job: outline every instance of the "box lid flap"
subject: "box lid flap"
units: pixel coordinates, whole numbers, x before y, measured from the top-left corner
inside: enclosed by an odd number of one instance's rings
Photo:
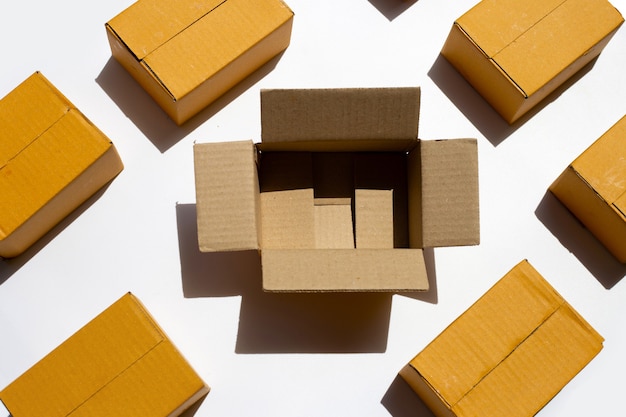
[[[421,162],[422,208],[422,247],[433,247],[478,244],[480,239],[479,210],[477,141],[473,139],[457,139],[453,140],[420,141]]]
[[[4,167],[8,162],[21,152],[33,141],[67,112],[72,106],[58,90],[40,73],[36,72],[24,81],[0,101],[0,170]]]
[[[626,191],[626,116],[624,116],[570,164],[573,168],[602,198],[611,203]]]
[[[413,359],[409,364],[421,374],[451,408],[464,401],[471,395],[481,395],[480,390],[488,388],[498,377],[493,372],[501,373],[500,377],[515,379],[512,375],[524,369],[510,369],[511,365],[515,366],[534,352],[532,344],[544,343],[545,339],[532,340],[538,330],[556,317],[556,321],[542,331],[552,337],[560,338],[567,344],[571,342],[572,350],[582,349],[584,364],[569,362],[556,371],[571,378],[573,369],[577,372],[590,360],[589,351],[597,353],[601,349],[602,337],[578,315],[527,261],[523,261],[511,270]],[[489,398],[499,407],[509,407],[501,401],[493,401],[499,394]],[[479,387],[489,377],[496,378],[486,384],[484,388]],[[506,364],[513,352],[520,356]],[[534,383],[525,383],[527,390],[533,390]],[[562,316],[567,318],[568,325],[563,325]],[[559,376],[558,381],[563,386],[566,382]],[[505,415],[501,412],[487,415]],[[579,357],[576,352],[570,359]],[[532,392],[525,391],[532,398]],[[493,370],[503,365],[502,369]],[[517,352],[523,344],[523,349]]]
[[[409,88],[359,88],[337,89],[287,89],[261,90],[261,99],[262,142],[267,143],[277,142],[338,141],[378,141],[383,140],[396,141],[416,140],[418,134],[420,95],[420,90],[417,86]]]
[[[159,372],[143,375],[143,383],[132,385],[124,383],[128,373],[132,374],[139,370],[134,368],[150,358],[153,352],[157,352],[156,361],[173,359],[177,368],[186,363],[179,357],[164,357],[159,346],[169,342],[164,334],[134,296],[127,294],[74,334],[2,391],[0,396],[14,417],[40,416],[61,417],[72,415],[108,416],[119,415],[120,411],[129,416],[154,415],[157,409],[162,416],[167,414],[162,408],[165,403],[173,411],[179,404],[172,405],[171,401],[177,394],[170,389],[180,384],[187,387],[190,379],[195,391],[205,385],[196,374],[185,374],[188,380],[178,379],[180,372],[165,376]],[[116,390],[116,394],[103,409],[89,403],[110,390]],[[133,409],[120,408],[125,396],[134,401]],[[168,389],[156,382],[164,379]],[[172,368],[172,364],[162,363],[166,370]],[[144,403],[148,397],[154,404]],[[146,383],[147,376],[151,383]],[[157,398],[163,402],[153,401]],[[147,409],[136,409],[151,406]],[[141,395],[136,391],[141,389]]]
[[[200,18],[228,0],[210,0],[206,1],[188,0],[169,1],[155,0],[139,0],[109,21],[107,25],[123,40],[131,52],[140,60],[174,37]]]
[[[292,18],[293,12],[280,0],[225,0],[217,7],[190,26],[144,57],[144,63],[170,93],[174,99],[179,100],[203,82],[236,60],[282,25]]]
[[[621,25],[624,20],[619,12],[606,0],[545,0],[525,2],[484,0],[457,21],[488,57],[494,60],[527,97],[534,93]]]
[[[197,214],[199,248],[203,252],[234,250],[259,249],[260,212],[259,207],[259,186],[256,161],[256,150],[252,141],[240,141],[238,142],[210,143],[198,144],[194,145],[194,156]]]

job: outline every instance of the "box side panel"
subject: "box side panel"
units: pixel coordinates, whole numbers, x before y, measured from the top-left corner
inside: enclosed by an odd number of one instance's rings
[[[68,417],[100,417],[121,416],[136,417],[153,416],[174,417],[180,415],[185,408],[193,404],[190,400],[197,400],[208,392],[208,387],[169,341],[165,340],[147,352],[110,382],[104,386],[84,403],[74,410]]]
[[[457,22],[481,48],[488,57],[492,57],[497,53],[535,25],[556,8],[568,0],[531,0],[523,2],[512,0],[483,0],[458,19]]]
[[[14,417],[40,416],[65,417],[114,379],[149,351],[163,341],[165,337],[131,295],[127,294],[95,318],[13,382],[0,393],[0,397]]]
[[[400,370],[399,374],[407,383],[411,388],[422,400],[433,413],[437,417],[456,417],[449,406],[424,379],[415,368],[413,368],[409,363]]]
[[[487,57],[476,43],[466,34],[461,26],[454,24],[442,49],[441,53],[450,63],[465,79],[501,116],[511,124],[515,115],[526,99],[524,94],[515,84],[492,60]]]
[[[477,141],[473,139],[461,139],[457,140],[425,141],[420,142],[421,149],[422,213],[423,247],[430,247],[478,244],[480,239],[479,210]]]
[[[511,416],[533,416],[544,406],[580,371],[601,351],[603,339],[568,305],[564,304],[502,362],[453,407],[458,416],[472,416],[479,415],[488,417]]]
[[[0,230],[6,237],[0,240],[0,256],[11,257],[19,255],[120,172],[124,167],[113,144],[96,128],[92,125],[76,110],[72,110],[16,158],[6,167],[0,170],[0,193],[3,197],[0,201]]]
[[[262,90],[261,95],[262,142],[311,141],[380,140],[409,140],[417,138],[419,117],[420,92],[419,88],[370,88],[358,89]]]
[[[430,384],[447,403],[453,405],[462,399],[474,386],[500,363],[524,340],[562,305],[564,301],[527,261],[523,261],[515,267],[500,280],[475,303],[450,325],[413,359],[410,363]]]
[[[47,129],[65,115],[73,106],[42,74],[37,72],[29,77],[0,100],[0,170],[13,158],[25,149],[40,135]]]
[[[252,141],[196,144],[194,150],[195,179],[199,249],[204,252],[230,250],[258,249],[260,217],[259,188],[256,161],[256,151]]]
[[[620,262],[626,262],[626,255],[624,242],[626,241],[626,223],[623,216],[617,211],[605,200],[570,166],[556,179],[549,189],[586,227]]]
[[[156,0],[138,0],[107,23],[107,24],[124,42],[135,57],[140,60],[163,44],[174,37],[203,16],[229,0],[211,0],[207,1],[185,0],[170,1]]]
[[[560,81],[552,87],[559,85],[601,52],[601,48],[593,47],[615,31],[623,21],[622,17],[613,6],[605,0],[567,0],[496,54],[492,58],[525,93],[528,98],[537,93],[544,85],[567,69],[568,75],[560,77]],[[550,91],[542,91],[544,98]],[[580,60],[578,65],[572,65]]]
[[[177,100],[183,97],[215,74],[253,49],[265,49],[264,40],[279,28],[291,21],[293,14],[282,2],[275,0],[227,0],[218,7],[147,56],[143,60]],[[285,47],[289,42],[289,36],[279,42]],[[247,69],[248,73],[254,71],[260,64]],[[254,54],[258,56],[265,55],[262,51],[258,51]],[[279,52],[275,51],[266,60]],[[288,35],[291,31],[282,31]]]
[[[263,286],[265,291],[284,292],[358,291],[419,291],[428,289],[428,283],[422,250],[404,249],[312,249],[310,250],[262,250]]]

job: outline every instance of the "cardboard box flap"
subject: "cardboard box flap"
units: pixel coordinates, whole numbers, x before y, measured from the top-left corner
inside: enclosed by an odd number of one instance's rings
[[[542,407],[602,349],[603,338],[581,317],[562,298],[527,261],[523,261],[509,272],[435,339],[408,364],[418,372],[457,416],[482,415],[486,416],[519,415],[533,415]],[[546,377],[546,369],[550,369],[550,378]]]
[[[418,134],[420,95],[420,90],[417,86],[410,88],[367,88],[331,89],[281,89],[261,91],[262,143],[322,141],[326,142],[343,141],[376,141],[380,140],[399,141],[415,140]]]
[[[169,1],[151,0],[139,0],[111,20],[107,24],[120,39],[124,39],[126,45],[136,58],[141,60],[184,30],[206,14],[229,0],[210,0],[206,1],[188,0]]]
[[[579,156],[575,159],[571,165],[576,172],[603,198],[610,203],[616,201],[626,190],[626,116],[624,116]]]
[[[624,22],[621,15],[607,0],[555,0],[524,2],[512,1],[483,0],[460,18],[456,22],[485,55],[499,66],[504,74],[528,97],[536,92],[593,47],[616,30]]]
[[[3,198],[0,202],[0,239],[12,233],[73,181],[99,158],[105,154],[113,145],[101,132],[85,119],[78,110],[70,109],[18,154],[13,157],[0,171],[0,194]],[[22,191],[26,189],[30,191],[26,194]]]
[[[199,249],[204,252],[213,251],[259,249],[260,212],[259,207],[259,185],[256,160],[256,150],[252,141],[241,141],[237,142],[194,144],[194,157]]]
[[[478,244],[480,239],[479,214],[478,169],[477,140],[473,139],[458,139],[454,140],[420,141],[421,165],[421,183],[422,189],[421,202],[422,206],[421,229],[422,238],[421,247],[433,247]],[[412,228],[411,247],[415,246],[413,241],[417,238],[414,224]]]
[[[5,96],[0,102],[0,170],[4,168],[8,162],[30,145],[38,136],[62,117],[72,106],[58,90],[50,84],[48,80],[40,73],[36,72]],[[34,113],[38,117],[29,117]]]
[[[144,62],[171,94],[174,99],[179,100],[216,73],[225,68],[256,44],[292,18],[293,13],[284,3],[274,0],[226,0],[201,19],[145,57]]]

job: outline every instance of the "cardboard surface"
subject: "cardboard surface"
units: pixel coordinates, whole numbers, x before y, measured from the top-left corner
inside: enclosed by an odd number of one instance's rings
[[[437,416],[533,416],[602,350],[603,339],[543,278],[527,261],[523,261],[511,270],[465,312],[449,326],[401,370],[400,374],[419,395]]]
[[[111,141],[82,115],[41,73],[35,73],[27,79],[0,101],[0,257],[11,257],[19,255],[120,172],[123,166]]]
[[[626,116],[621,119],[571,163],[550,187],[550,191],[595,235],[620,262],[626,262],[626,217],[625,213],[626,173]]]
[[[14,417],[44,416],[54,417],[77,416],[109,416],[114,415],[137,416],[177,416],[208,392],[208,387],[193,370],[138,300],[130,292],[112,305],[0,392],[0,398]]]
[[[195,145],[199,243],[202,251],[260,249],[264,289],[270,291],[370,291],[427,290],[428,284],[422,249],[427,246],[469,245],[479,243],[477,161],[476,139],[418,141],[419,88],[393,88],[387,89],[289,90],[266,90],[262,92],[263,142],[254,146],[259,157],[253,159],[252,142]]]
[[[530,2],[483,0],[456,21],[442,50],[442,54],[493,107],[511,124],[518,119],[599,54],[623,21],[621,14],[606,0],[535,0]]]
[[[107,34],[113,55],[130,73],[177,124],[183,123],[286,48],[290,40],[293,13],[281,0],[232,0],[199,2],[188,0],[175,2],[147,0],[140,0],[106,23]]]

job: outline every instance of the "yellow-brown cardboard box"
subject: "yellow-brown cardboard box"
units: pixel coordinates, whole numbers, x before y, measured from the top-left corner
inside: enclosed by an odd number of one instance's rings
[[[626,263],[626,116],[624,116],[568,166],[549,188],[552,193],[561,201],[620,262]]]
[[[588,63],[599,55],[623,21],[621,14],[606,0],[483,0],[455,21],[441,53],[507,122],[512,123],[521,117]]]
[[[262,143],[255,144],[251,141],[196,144],[194,148],[199,245],[201,251],[259,250],[261,256],[263,287],[266,291],[373,291],[428,290],[428,282],[423,252],[425,247],[477,244],[479,240],[477,143],[475,139],[421,141],[417,138],[420,97],[420,88],[265,90],[261,92]]]
[[[523,261],[508,273],[428,345],[401,370],[400,374],[437,417],[467,417],[471,416],[496,417],[506,416],[532,417],[602,350],[603,339],[550,285],[527,261]]]
[[[36,72],[0,100],[0,257],[13,257],[22,253],[121,171],[123,166],[115,147],[107,137],[96,127],[40,73]]]
[[[13,417],[45,416],[50,417],[107,417],[116,416],[139,417],[174,417],[179,415],[208,392],[209,388],[194,371],[136,297],[128,293],[104,311],[1,391],[0,398]]]
[[[181,0],[177,1],[161,0],[139,0],[105,24],[113,56],[136,80],[177,124],[183,123],[288,47],[292,28],[293,13],[282,0]]]

